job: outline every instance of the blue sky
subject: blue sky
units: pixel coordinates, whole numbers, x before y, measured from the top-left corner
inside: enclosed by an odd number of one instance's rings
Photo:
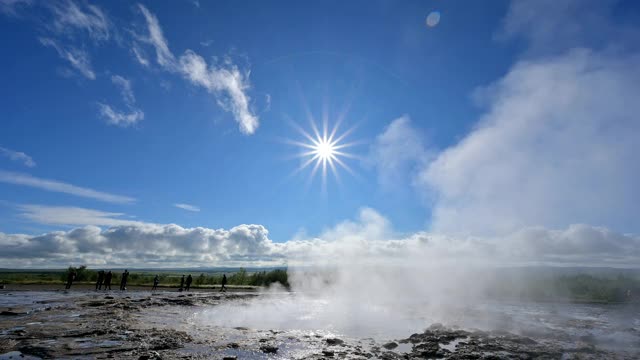
[[[260,227],[257,238],[226,243],[224,254],[214,251],[199,262],[280,261],[288,256],[273,249],[274,243],[321,240],[345,229],[365,229],[372,217],[386,224],[379,238],[410,238],[416,234],[501,237],[537,229],[572,233],[572,226],[585,226],[625,236],[640,230],[631,213],[636,210],[638,166],[630,163],[639,126],[628,97],[635,89],[637,5],[630,1],[542,2],[535,4],[508,1],[476,2],[430,1],[408,2],[225,2],[185,1],[136,3],[72,1],[49,2],[2,0],[0,10],[1,56],[0,229],[20,254],[45,241],[38,238],[59,232],[79,255],[86,239],[67,239],[74,229],[109,231],[173,224],[186,233],[199,229],[230,231],[248,223]],[[294,156],[305,150],[287,141],[307,141],[294,124],[311,133],[310,113],[319,127],[326,118],[330,130],[342,118],[337,134],[353,129],[344,140],[349,157],[340,157],[355,174],[338,167],[339,182],[329,173],[325,187],[319,175],[311,178],[311,166],[293,174],[304,160]],[[59,261],[99,261],[82,253],[72,260],[62,256]],[[37,257],[26,256],[28,265],[38,266],[50,263]],[[440,22],[428,27],[426,17],[437,11]],[[196,255],[185,251],[175,263],[187,262]],[[603,102],[589,100],[617,93],[625,94]],[[25,264],[24,258],[16,254],[11,263]],[[163,258],[143,254],[135,261]],[[158,240],[197,242],[191,235],[181,240]],[[633,237],[621,243],[631,246],[638,239]],[[241,249],[237,259],[228,248]],[[603,88],[591,91],[594,81]]]

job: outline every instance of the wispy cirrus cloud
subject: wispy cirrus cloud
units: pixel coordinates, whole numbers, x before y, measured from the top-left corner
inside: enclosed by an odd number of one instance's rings
[[[122,219],[125,213],[116,213],[78,207],[66,206],[52,206],[33,204],[23,204],[18,206],[21,217],[30,221],[40,224],[53,225],[76,226],[92,225],[99,226],[111,226],[134,225],[142,224],[138,221]]]
[[[156,16],[149,11],[145,6],[138,4],[140,10],[145,18],[148,32],[148,36],[140,36],[139,38],[145,42],[150,44],[154,47],[156,54],[156,60],[158,64],[173,71],[176,70],[175,58],[173,54],[170,50],[166,39],[164,36],[162,29]]]
[[[142,50],[136,46],[132,47],[131,51],[138,63],[146,67],[150,67],[150,62],[143,50]]]
[[[94,80],[96,76],[93,70],[89,53],[75,45],[77,36],[84,34],[95,43],[109,40],[111,25],[106,13],[99,7],[86,1],[77,2],[72,0],[54,2],[45,2],[41,4],[51,13],[50,20],[45,21],[44,27],[49,30],[46,36],[39,38],[41,44],[54,49],[62,59],[68,61],[72,68],[88,79]]]
[[[55,180],[39,178],[27,174],[0,170],[0,182],[17,185],[27,186],[53,192],[65,193],[71,195],[93,199],[106,202],[123,204],[135,202],[136,200],[130,197],[112,194],[78,186]]]
[[[115,109],[111,106],[107,104],[102,103],[98,103],[100,115],[105,118],[108,124],[120,126],[125,127],[131,126],[137,123],[144,118],[144,114],[141,110],[135,109],[129,112],[122,112]]]
[[[199,212],[200,210],[200,208],[198,207],[193,205],[180,203],[175,203],[174,206],[181,209],[194,212]]]
[[[23,152],[17,151],[2,147],[0,147],[0,155],[8,158],[13,161],[22,162],[25,166],[30,167],[35,167],[36,164],[32,157],[28,155]]]
[[[209,65],[203,57],[191,50],[186,50],[178,60],[171,51],[158,20],[156,16],[140,3],[139,8],[145,18],[148,35],[144,36],[137,36],[139,41],[152,45],[155,50],[157,63],[167,71],[179,73],[193,84],[204,88],[215,97],[216,101],[224,110],[232,113],[242,133],[248,135],[254,134],[259,125],[259,120],[252,110],[250,104],[250,99],[248,92],[251,86],[249,80],[249,71],[242,71],[228,59],[224,63]]]
[[[10,16],[17,16],[18,8],[25,7],[32,5],[32,0],[0,0],[0,12]]]
[[[52,2],[48,4],[52,12],[53,18],[51,26],[56,32],[70,34],[77,30],[85,31],[91,39],[100,41],[109,39],[110,35],[110,23],[106,14],[99,6],[84,2],[75,2],[71,0]]]
[[[134,125],[144,119],[144,112],[136,107],[136,102],[134,93],[133,93],[131,81],[119,75],[113,75],[111,78],[112,83],[119,87],[120,87],[123,100],[129,112],[124,112],[116,110],[110,105],[102,103],[98,103],[100,114],[103,118],[105,118],[108,124],[126,127]]]
[[[39,38],[40,43],[45,46],[55,49],[59,56],[63,59],[69,62],[69,64],[83,76],[91,80],[95,80],[96,76],[92,68],[89,54],[85,51],[72,46],[63,46],[57,41],[51,38]]]
[[[121,94],[126,104],[131,106],[135,104],[135,96],[132,89],[131,81],[119,75],[113,75],[111,78],[112,82],[117,85],[121,87]]]

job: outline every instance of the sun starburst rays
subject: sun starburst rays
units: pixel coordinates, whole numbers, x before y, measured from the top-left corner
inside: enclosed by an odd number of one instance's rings
[[[347,143],[342,141],[353,131],[353,127],[338,135],[338,132],[341,121],[336,122],[335,126],[329,131],[327,119],[323,116],[323,125],[321,131],[314,121],[310,119],[311,129],[311,133],[306,131],[296,124],[293,124],[294,128],[304,137],[304,141],[290,140],[286,142],[304,149],[296,156],[304,159],[298,167],[294,170],[293,174],[298,173],[307,168],[311,167],[308,184],[315,178],[316,174],[320,173],[323,191],[326,189],[327,179],[328,173],[331,172],[338,183],[340,183],[339,169],[343,169],[353,175],[354,171],[340,158],[355,158],[355,156],[346,152],[345,149],[356,144],[355,142]]]

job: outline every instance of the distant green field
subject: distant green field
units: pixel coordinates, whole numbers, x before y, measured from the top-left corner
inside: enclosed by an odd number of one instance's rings
[[[505,274],[498,276],[493,284],[487,290],[487,296],[494,298],[508,298],[539,301],[567,300],[577,302],[588,302],[611,303],[634,302],[640,301],[640,278],[636,275],[629,275],[619,274],[615,275],[601,274],[597,275],[581,273],[573,274],[538,274],[534,273],[529,275],[517,274],[513,275]]]
[[[583,271],[579,272],[560,272],[511,269],[494,274],[493,281],[486,286],[485,295],[490,298],[499,299],[513,299],[537,301],[558,301],[615,303],[640,301],[640,272],[628,272],[624,273]],[[193,278],[192,287],[211,287],[221,284],[223,273],[227,275],[228,280],[227,284],[233,286],[268,286],[274,283],[279,283],[288,288],[289,284],[287,270],[275,268],[267,270],[235,268],[201,270],[197,269],[171,269],[167,270],[131,269],[128,285],[151,286],[155,275],[159,275],[160,286],[178,287],[180,283],[181,276],[191,274]],[[0,269],[0,284],[65,284],[69,270],[75,270],[77,274],[76,283],[95,283],[97,276],[97,270],[82,267],[53,270],[18,270]],[[123,270],[115,270],[112,285],[118,285]],[[367,281],[368,274],[362,273],[362,281]]]
[[[89,269],[83,266],[77,267],[72,267],[62,270],[0,270],[0,283],[9,284],[66,284],[68,271],[75,270],[77,275],[75,281],[80,283],[87,282],[91,283],[96,281],[98,270]],[[152,285],[155,274],[159,275],[160,286],[179,286],[182,275],[192,274],[193,279],[192,287],[207,287],[221,284],[223,272],[216,270],[212,270],[204,272],[169,270],[148,270],[131,270],[128,281],[128,285]],[[277,282],[286,287],[289,286],[286,269],[262,270],[247,271],[242,267],[232,272],[225,269],[229,285],[258,286],[266,286]],[[113,271],[112,284],[119,284],[122,271]]]

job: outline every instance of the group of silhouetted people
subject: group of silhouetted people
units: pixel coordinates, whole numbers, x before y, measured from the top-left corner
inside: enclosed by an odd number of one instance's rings
[[[104,285],[104,289],[107,290],[111,290],[111,280],[112,282],[113,275],[111,271],[106,272],[103,270],[99,270],[96,285],[96,290],[102,290],[102,286]]]
[[[192,278],[191,274],[189,274],[186,279],[186,282],[185,281],[185,275],[182,275],[179,291],[189,291],[193,279]],[[185,284],[185,282],[186,283],[186,287]]]
[[[113,278],[113,274],[110,270],[106,272],[103,269],[97,272],[97,278],[95,287],[96,291],[99,290],[104,286],[104,290],[111,290],[111,283]],[[182,274],[179,291],[190,291],[191,285],[193,281],[193,277],[190,273],[186,278]],[[67,276],[67,282],[64,289],[70,289],[73,282],[76,278],[77,274],[75,270],[70,270]],[[126,290],[129,274],[128,270],[125,269],[121,277],[120,290]],[[227,279],[226,274],[223,274],[220,292],[226,292]],[[160,280],[158,275],[154,275],[152,291],[157,290]]]

